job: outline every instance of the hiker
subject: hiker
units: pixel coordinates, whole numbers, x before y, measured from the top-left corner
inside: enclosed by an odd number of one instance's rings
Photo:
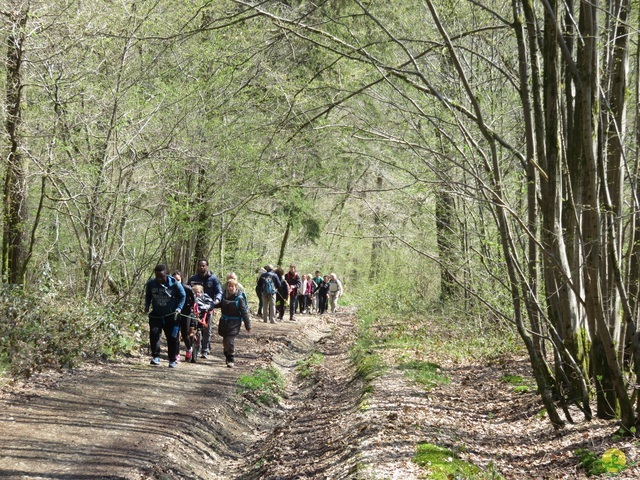
[[[267,265],[264,267],[265,271],[261,276],[258,283],[259,288],[262,293],[263,312],[263,321],[266,322],[276,323],[275,319],[276,315],[275,305],[276,299],[276,293],[281,285],[281,281],[278,275],[273,270],[273,265]]]
[[[329,277],[329,300],[332,314],[337,308],[337,302],[339,298],[343,292],[343,287],[341,281],[337,277],[335,273],[331,273]]]
[[[314,278],[312,278],[313,285],[312,300],[315,312],[319,312],[319,297],[317,294],[318,289],[321,283],[323,283],[323,278],[319,271],[316,269]]]
[[[284,271],[281,267],[277,267],[274,271],[279,278],[281,282],[281,284],[276,294],[276,317],[278,321],[282,321],[285,313],[285,309],[289,302],[290,286],[286,281],[284,277]]]
[[[145,286],[145,311],[149,317],[149,335],[152,358],[150,364],[154,366],[160,365],[161,335],[163,330],[166,338],[168,351],[169,367],[173,368],[177,367],[177,357],[179,353],[179,316],[185,302],[186,295],[181,283],[168,274],[166,265],[158,264],[154,269],[155,278],[149,280]]]
[[[237,275],[236,273],[232,271],[227,274],[225,280],[225,284],[222,285],[222,289],[223,295],[226,288],[226,282],[228,282],[228,280],[232,279],[236,280],[237,284],[237,288],[240,292],[245,293],[245,290],[243,286],[238,280]]]
[[[329,291],[329,275],[325,275],[322,280],[322,281],[318,287],[316,292],[316,296],[318,301],[318,310],[319,314],[323,314],[327,310]]]
[[[306,314],[308,296],[307,295],[307,290],[309,286],[309,281],[304,273],[301,277],[301,284],[298,290],[297,300],[299,308],[299,314]]]
[[[214,301],[209,295],[205,293],[202,284],[196,284],[192,287],[194,295],[193,317],[192,329],[189,334],[193,336],[195,343],[199,339],[195,331],[198,327],[202,333],[200,337],[200,344],[194,343],[191,350],[193,354],[190,359],[193,363],[197,363],[197,358],[198,352],[204,351],[204,346],[208,343],[205,340],[203,332],[206,330],[210,331],[211,323],[213,316]]]
[[[258,305],[257,316],[262,318],[263,314],[263,305],[262,292],[259,286],[260,279],[262,274],[266,272],[266,271],[262,266],[257,272],[257,274],[255,292],[258,298]]]
[[[197,273],[191,276],[187,283],[192,286],[199,284],[203,286],[204,293],[210,296],[213,300],[214,307],[218,306],[222,298],[222,289],[218,277],[209,270],[209,262],[205,259],[200,259],[198,262]],[[202,351],[200,356],[204,359],[206,359],[210,350],[210,340],[211,334],[210,325],[202,331],[203,340]]]
[[[235,338],[239,334],[242,322],[244,323],[247,333],[251,333],[250,317],[245,294],[241,292],[237,289],[237,281],[231,278],[228,283],[221,302],[221,315],[218,326],[218,334],[223,337],[223,350],[225,357],[227,367],[233,368],[235,360]]]
[[[180,313],[180,335],[185,347],[185,361],[189,361],[191,358],[192,348],[190,334],[190,329],[192,322],[192,307],[195,300],[193,291],[191,286],[182,283],[183,276],[179,270],[175,270],[172,275],[176,281],[181,283],[186,295],[186,299],[183,307]],[[178,353],[177,359],[178,363],[180,360],[180,356]]]
[[[291,264],[289,268],[289,272],[285,273],[285,281],[289,284],[290,288],[289,292],[290,310],[290,321],[295,321],[294,315],[296,311],[297,305],[297,298],[298,290],[301,284],[301,280],[300,276],[296,271],[296,265]]]
[[[312,276],[310,273],[306,275],[307,280],[306,299],[306,313],[310,315],[313,311],[313,297],[314,289],[315,285],[314,285]]]

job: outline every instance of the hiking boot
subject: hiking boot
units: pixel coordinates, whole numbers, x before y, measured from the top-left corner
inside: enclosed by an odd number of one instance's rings
[[[178,366],[178,362],[174,360],[174,361],[169,362],[169,368],[176,368]]]
[[[160,365],[161,362],[159,357],[153,357],[150,362],[151,365],[156,366]]]

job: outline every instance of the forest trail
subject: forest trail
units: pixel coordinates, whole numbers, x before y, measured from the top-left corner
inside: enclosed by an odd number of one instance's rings
[[[423,361],[438,362],[451,383],[426,390],[408,381],[400,368],[390,368],[364,386],[356,375],[348,353],[355,340],[355,316],[346,309],[335,315],[299,315],[296,322],[266,324],[254,317],[250,336],[243,331],[237,340],[236,368],[226,368],[219,336],[213,336],[212,355],[197,364],[181,363],[177,369],[169,369],[164,348],[161,367],[151,367],[147,355],[86,366],[79,370],[35,375],[31,380],[4,386],[0,397],[0,478],[39,480],[175,480],[296,480],[307,479],[410,480],[425,478],[425,471],[412,461],[418,444],[426,442],[451,449],[460,458],[497,473],[506,479],[587,479],[574,454],[579,447],[599,452],[611,447],[621,448],[632,466],[615,477],[619,480],[640,478],[640,445],[633,439],[617,439],[611,435],[617,425],[606,421],[577,422],[558,433],[540,413],[540,403],[536,392],[518,393],[501,379],[506,374],[529,375],[526,359],[503,358],[491,364],[453,363],[415,352]],[[255,395],[238,392],[237,381],[239,376],[276,365],[286,379],[286,392],[278,404],[269,406],[255,401]],[[308,378],[299,374],[299,363],[314,353],[322,354],[323,362]]]
[[[296,322],[266,324],[253,317],[251,335],[243,331],[237,340],[237,368],[230,369],[225,366],[220,337],[212,335],[212,355],[196,364],[182,362],[177,369],[169,369],[164,346],[161,367],[149,366],[147,356],[90,366],[74,372],[38,376],[33,380],[16,386],[2,396],[0,426],[0,477],[16,479],[125,479],[130,480],[188,478],[214,479],[287,477],[288,459],[301,469],[305,456],[315,472],[304,478],[324,478],[314,476],[331,468],[318,459],[323,456],[333,465],[333,452],[340,456],[351,448],[336,437],[334,447],[326,447],[334,441],[326,433],[325,428],[341,415],[349,415],[359,388],[352,378],[347,353],[354,326],[352,316],[345,312],[338,315],[299,315]],[[239,394],[236,382],[240,376],[274,364],[286,374],[288,392],[280,405],[270,407],[250,402]],[[317,380],[296,381],[295,369],[299,361],[318,351],[325,356],[324,377],[332,379],[332,388],[318,396]],[[305,431],[300,438],[290,431],[282,442],[282,432],[303,424],[307,429],[315,420],[316,432]],[[356,468],[342,460],[335,468]],[[304,452],[299,449],[299,442],[310,441]],[[312,414],[312,419],[300,418]]]

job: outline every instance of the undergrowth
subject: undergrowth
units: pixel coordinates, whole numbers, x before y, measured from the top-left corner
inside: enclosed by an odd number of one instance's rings
[[[74,298],[62,298],[49,293],[45,295],[37,290],[27,291],[16,288],[3,287],[0,291],[0,316],[4,319],[0,324],[0,376],[26,377],[48,368],[60,369],[77,367],[83,360],[94,358],[110,358],[122,353],[132,353],[140,347],[143,316],[126,313],[134,310],[123,305],[113,304],[102,306],[81,302]]]
[[[450,383],[450,379],[443,372],[439,365],[429,362],[414,360],[400,364],[399,367],[405,371],[405,376],[424,387],[427,391],[436,386],[441,385],[446,385]]]
[[[575,452],[579,462],[579,466],[586,471],[587,476],[599,476],[605,474],[608,476],[614,476],[627,468],[626,458],[623,452],[616,448],[612,448],[606,451],[600,456],[589,450],[583,448],[579,448]]]
[[[517,333],[511,326],[490,318],[459,311],[455,306],[447,308],[438,303],[428,305],[414,298],[410,301],[398,293],[403,290],[399,288],[386,288],[378,286],[364,292],[358,302],[358,339],[351,353],[358,374],[364,381],[365,394],[372,391],[374,378],[388,369],[396,369],[427,390],[451,382],[445,370],[433,361],[471,361],[487,363],[497,362],[523,349]],[[502,478],[493,466],[483,470],[470,463],[458,459],[454,452],[436,445],[421,444],[416,446],[415,462],[428,470],[429,478],[454,479],[498,479]],[[366,409],[366,398],[362,399],[360,407]]]
[[[250,374],[240,376],[237,382],[241,394],[252,398],[259,403],[269,406],[277,405],[281,397],[285,391],[285,379],[281,372],[275,367],[270,367],[265,369],[259,368],[255,370]]]
[[[298,374],[301,378],[308,378],[312,376],[318,367],[323,363],[324,357],[321,353],[317,352],[312,352],[308,357],[304,359],[299,361],[296,366],[296,370]]]
[[[522,343],[516,331],[511,326],[480,312],[473,314],[459,310],[457,306],[444,306],[438,302],[430,304],[414,300],[408,301],[398,294],[396,289],[374,288],[368,291],[364,291],[358,301],[359,307],[359,347],[375,353],[385,352],[386,357],[394,357],[398,366],[414,360],[427,362],[426,357],[442,360],[493,362],[519,351],[524,352]]]

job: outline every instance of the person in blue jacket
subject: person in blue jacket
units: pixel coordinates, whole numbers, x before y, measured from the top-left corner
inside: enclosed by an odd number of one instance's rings
[[[239,333],[241,328],[241,324],[244,323],[247,333],[251,333],[251,326],[250,317],[245,294],[237,289],[237,281],[234,279],[230,279],[227,284],[221,303],[221,315],[218,326],[218,333],[223,339],[223,354],[224,352],[227,367],[233,368],[235,363],[235,338]]]
[[[223,294],[221,284],[217,276],[210,271],[208,260],[203,259],[198,260],[197,273],[188,278],[188,285],[192,286],[196,284],[203,285],[204,293],[212,297],[214,307],[219,307]],[[211,321],[208,327],[202,330],[202,340],[203,350],[200,355],[201,358],[206,359],[210,351]],[[213,319],[213,311],[212,313],[212,321]]]
[[[154,269],[155,278],[150,279],[145,285],[145,312],[149,315],[150,345],[152,358],[150,363],[155,366],[160,365],[160,358],[161,346],[160,341],[163,330],[167,340],[169,367],[173,368],[177,367],[177,358],[179,354],[179,340],[180,314],[186,299],[186,293],[181,283],[169,275],[165,265],[159,264]]]

